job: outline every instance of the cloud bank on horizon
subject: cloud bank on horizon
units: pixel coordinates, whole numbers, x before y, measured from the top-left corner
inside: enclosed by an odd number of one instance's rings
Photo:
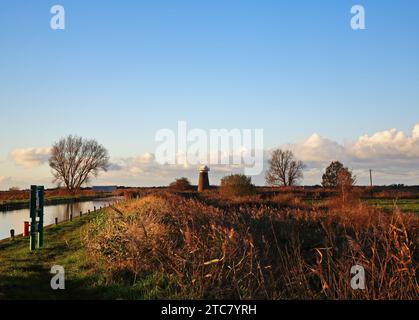
[[[50,150],[49,146],[44,148],[37,148],[17,149],[13,150],[10,156],[17,166],[18,165],[27,168],[34,168],[42,165],[48,162],[50,154]]]
[[[307,166],[302,184],[309,185],[320,184],[322,175],[326,166],[332,161],[339,160],[352,169],[358,177],[358,184],[369,184],[369,169],[373,169],[375,184],[396,184],[401,183],[419,186],[419,122],[408,135],[396,129],[390,129],[359,137],[354,141],[339,143],[314,133],[303,142],[283,145],[278,147],[291,149],[299,159],[303,160]],[[197,167],[185,165],[161,165],[157,163],[154,154],[150,152],[126,158],[113,158],[110,170],[102,175],[93,184],[113,184],[129,186],[153,186],[166,185],[176,178],[184,176],[190,178],[193,183],[197,181]],[[17,149],[11,152],[10,159],[24,170],[36,172],[39,167],[47,166],[50,149],[49,147],[35,148]],[[244,167],[240,166],[217,165],[211,167],[211,183],[218,183],[222,176],[232,173],[243,172]],[[0,176],[0,189],[6,189],[13,186],[26,187],[22,182],[7,176]],[[254,184],[264,185],[264,173],[253,178]],[[52,186],[47,176],[40,178],[36,178],[48,186]],[[270,154],[270,150],[265,150],[265,167]],[[32,172],[27,172],[29,180]]]

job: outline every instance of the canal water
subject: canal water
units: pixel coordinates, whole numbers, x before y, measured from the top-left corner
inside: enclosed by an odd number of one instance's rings
[[[108,198],[101,198],[89,201],[77,202],[65,204],[53,205],[44,207],[44,227],[55,223],[55,218],[58,218],[59,223],[70,219],[70,214],[73,213],[73,217],[79,217],[80,212],[87,213],[90,209],[92,212],[95,206],[98,209],[121,199],[118,197],[112,197]],[[0,212],[0,240],[10,237],[10,230],[14,229],[16,235],[23,234],[24,221],[30,221],[30,214],[29,209],[21,209],[15,210]]]

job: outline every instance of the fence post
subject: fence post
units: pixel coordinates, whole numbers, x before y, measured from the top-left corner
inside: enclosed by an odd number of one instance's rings
[[[15,230],[13,229],[10,230],[11,240],[14,241],[15,239]]]
[[[35,186],[31,186],[30,197],[30,216],[31,220],[30,227],[30,249],[31,251],[35,250],[36,246],[36,229],[37,220],[36,222],[37,210],[37,200],[36,202],[37,194],[37,187]]]
[[[56,216],[55,221],[55,225],[58,225],[58,218]]]
[[[29,236],[29,221],[25,221],[24,223],[23,236],[25,237]]]
[[[37,209],[37,216],[39,217],[39,221],[37,226],[38,238],[38,248],[42,248],[44,245],[44,229],[43,231],[44,225],[44,187],[39,185],[38,190],[39,202],[39,206]]]

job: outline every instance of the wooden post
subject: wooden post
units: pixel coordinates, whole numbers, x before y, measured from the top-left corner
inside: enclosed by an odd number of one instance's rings
[[[24,237],[28,237],[29,235],[29,221],[25,221],[24,224],[24,228],[23,235]]]
[[[81,210],[80,212],[80,216],[81,218],[83,214]]]
[[[58,225],[58,218],[56,216],[55,221],[55,225]]]
[[[94,212],[96,212],[96,207],[94,207]]]
[[[89,215],[91,213],[89,208],[88,213]]]
[[[71,212],[70,217],[70,221],[74,220],[73,219],[73,214]]]
[[[13,229],[10,230],[11,240],[14,241],[15,239],[15,230]]]
[[[42,248],[44,245],[44,229],[43,231],[44,225],[44,189],[43,185],[38,187],[39,206],[37,209],[37,214],[39,218],[39,221],[37,226],[38,238],[38,248]]]
[[[35,250],[36,246],[36,227],[37,223],[36,219],[37,215],[37,200],[36,202],[37,194],[37,186],[31,186],[30,197],[30,216],[31,220],[30,227],[30,249],[31,251]]]
[[[372,170],[372,169],[369,170],[370,176],[370,187],[371,191],[370,189],[371,194],[371,198],[373,198],[373,189],[374,189],[373,185]]]
[[[372,169],[369,170],[370,176],[370,186],[372,189],[373,185],[372,174]]]

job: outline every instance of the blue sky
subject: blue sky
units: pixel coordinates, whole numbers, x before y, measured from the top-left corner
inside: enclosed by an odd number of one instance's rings
[[[1,112],[0,139],[0,188],[38,180],[42,182],[50,179],[46,166],[22,168],[9,156],[17,149],[48,147],[60,137],[71,133],[96,139],[108,148],[113,158],[128,158],[155,151],[154,134],[161,128],[176,128],[177,120],[186,120],[192,128],[263,128],[266,149],[289,143],[302,143],[314,133],[341,144],[348,140],[355,141],[361,136],[395,128],[409,135],[419,119],[419,2],[414,0],[388,1],[320,0],[316,1],[220,0],[194,1],[190,0],[88,1],[75,0],[29,1],[0,1],[0,108]],[[66,11],[66,31],[50,30],[50,8],[55,4],[63,5]],[[351,6],[362,3],[366,11],[366,30],[355,31],[350,28]],[[109,178],[109,182],[144,185],[166,183],[172,176],[153,183],[140,175],[129,180],[116,181]]]

